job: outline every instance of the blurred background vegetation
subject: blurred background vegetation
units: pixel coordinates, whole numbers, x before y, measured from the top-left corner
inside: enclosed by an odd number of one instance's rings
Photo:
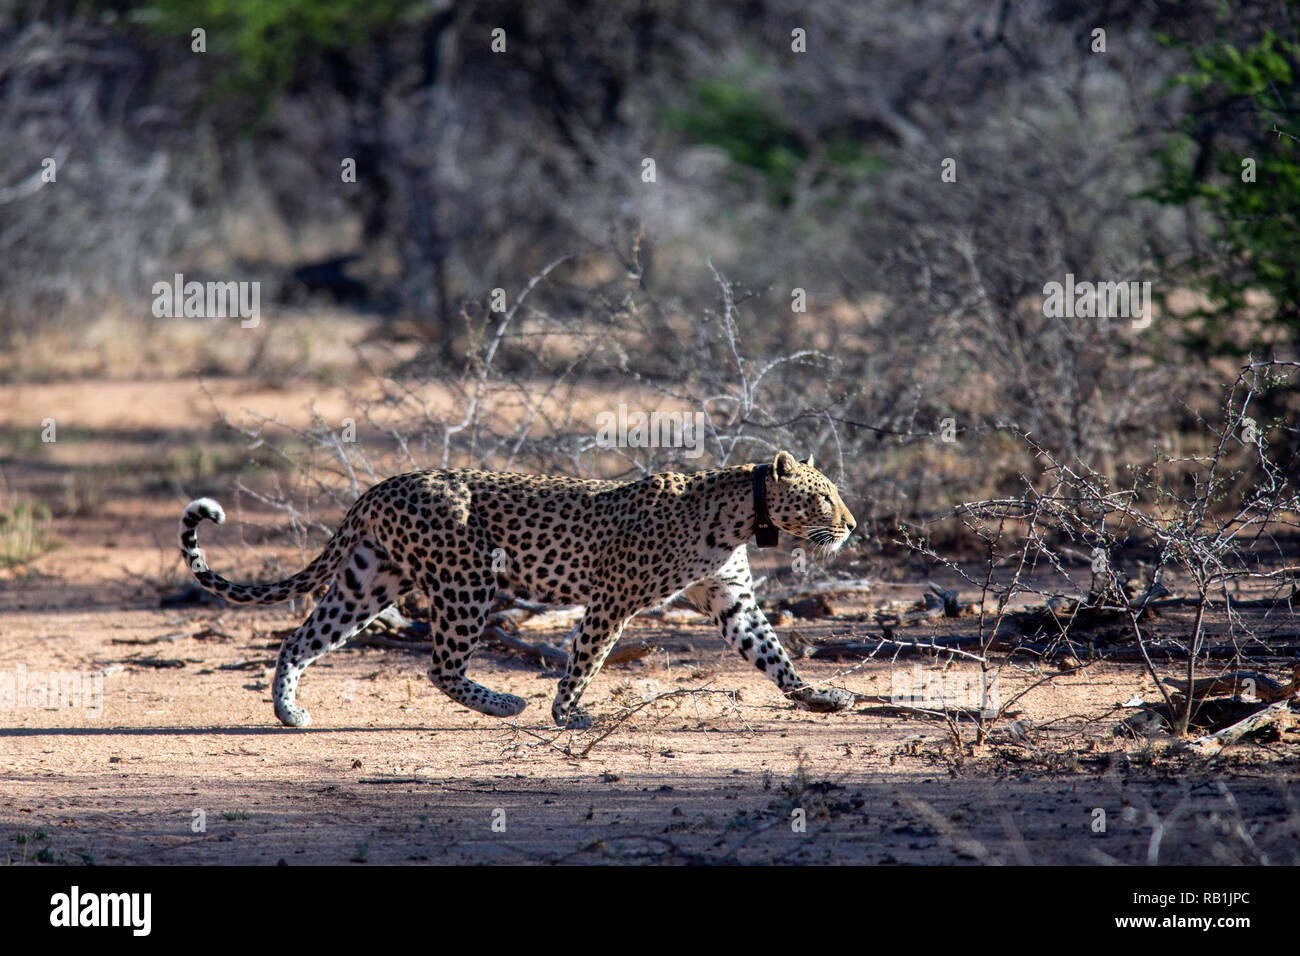
[[[389,381],[482,378],[634,385],[715,414],[721,434],[709,459],[755,458],[784,443],[837,463],[854,498],[885,519],[1008,486],[1034,462],[1007,434],[1030,434],[1064,461],[1086,461],[1112,477],[1156,449],[1169,455],[1246,355],[1294,359],[1300,326],[1297,6],[1291,2],[857,2],[700,4],[667,0],[477,0],[155,0],[146,3],[3,0],[0,9],[0,328],[8,381],[58,373],[25,360],[34,337],[115,316],[135,329],[156,329],[150,287],[173,276],[262,281],[264,321],[324,307],[377,325],[384,339],[416,343],[414,356],[383,371]],[[1071,273],[1083,281],[1152,281],[1158,310],[1150,327],[1043,316],[1042,287]],[[533,276],[563,256],[491,353],[491,375],[480,366],[493,335],[492,289],[507,289],[512,302]],[[1295,455],[1295,395],[1282,387],[1260,394],[1266,439]],[[512,464],[585,469],[590,446],[553,436],[552,453]],[[267,374],[268,354],[252,335],[236,360],[199,369],[206,374]],[[674,464],[672,450],[657,450],[629,468]],[[40,181],[43,159],[56,160],[57,182]],[[791,311],[796,289],[807,294],[807,313]],[[340,176],[345,159],[356,160],[356,182]],[[935,441],[946,419],[960,440]],[[955,160],[955,182],[940,179],[945,159]],[[116,374],[109,359],[89,371]]]

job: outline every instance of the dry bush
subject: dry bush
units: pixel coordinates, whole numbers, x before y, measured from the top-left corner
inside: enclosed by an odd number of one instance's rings
[[[1188,688],[1207,664],[1207,616],[1221,613],[1224,625],[1212,657],[1226,667],[1281,653],[1240,614],[1238,593],[1247,582],[1267,585],[1262,602],[1290,609],[1299,568],[1279,537],[1300,531],[1300,489],[1294,483],[1298,461],[1283,421],[1255,420],[1256,395],[1290,385],[1300,364],[1272,361],[1248,363],[1226,389],[1216,421],[1204,423],[1207,445],[1204,453],[1178,459],[1160,455],[1131,470],[1128,482],[1121,485],[1087,464],[1063,462],[1027,435],[1022,438],[1040,465],[1034,474],[1023,474],[1021,493],[998,499],[966,502],[956,510],[965,526],[985,544],[985,560],[973,566],[939,553],[920,534],[904,531],[904,540],[920,554],[947,567],[979,593],[980,666],[990,682],[1011,657],[996,665],[985,659],[994,642],[1006,645],[1009,608],[1029,597],[1043,603],[1053,624],[1034,646],[1035,655],[1068,652],[1084,660],[1090,656],[1090,630],[1100,623],[1122,623],[1162,695],[1176,733],[1186,736],[1197,700],[1190,693],[1180,704],[1165,690],[1151,658],[1148,609],[1160,606],[1167,576],[1192,589],[1190,595],[1174,602],[1190,604],[1196,614],[1188,635],[1176,640],[1174,650],[1185,663]],[[1019,695],[976,721],[980,741]],[[1145,569],[1143,581],[1134,566]]]

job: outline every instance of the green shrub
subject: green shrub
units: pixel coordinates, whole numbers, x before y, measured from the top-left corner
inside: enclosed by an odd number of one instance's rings
[[[1189,335],[1194,346],[1228,354],[1243,354],[1260,345],[1256,337],[1233,331],[1232,320],[1243,312],[1250,289],[1267,292],[1272,302],[1264,316],[1265,328],[1293,338],[1300,332],[1300,139],[1300,89],[1295,84],[1300,57],[1300,42],[1285,39],[1267,28],[1251,43],[1221,38],[1190,51],[1192,70],[1176,77],[1173,86],[1187,90],[1186,108],[1179,122],[1179,131],[1156,156],[1161,170],[1156,183],[1146,194],[1166,204],[1193,207],[1206,217],[1210,244],[1186,263],[1188,273],[1211,302],[1196,314],[1198,332]],[[1253,160],[1255,182],[1246,181],[1245,160]]]

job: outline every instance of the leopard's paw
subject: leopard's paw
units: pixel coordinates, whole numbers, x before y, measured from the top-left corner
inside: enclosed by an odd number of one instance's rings
[[[814,688],[808,684],[787,693],[787,697],[803,708],[813,712],[838,712],[850,709],[854,704],[856,699],[853,693],[836,688]]]
[[[285,726],[297,728],[309,727],[312,721],[310,713],[304,708],[294,705],[276,707],[276,716]]]
[[[586,711],[579,708],[574,708],[566,712],[554,706],[553,716],[556,726],[568,730],[586,730],[592,725],[593,719]]]

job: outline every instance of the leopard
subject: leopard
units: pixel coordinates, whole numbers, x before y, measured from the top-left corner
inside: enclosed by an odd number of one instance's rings
[[[274,604],[324,592],[304,622],[282,639],[271,689],[275,715],[286,727],[308,727],[311,714],[295,701],[299,680],[310,663],[341,647],[378,618],[391,618],[409,595],[426,603],[433,656],[427,677],[449,698],[474,712],[501,718],[518,716],[527,704],[520,696],[490,690],[467,676],[468,663],[481,641],[498,590],[546,605],[583,605],[551,711],[556,727],[589,728],[594,718],[578,704],[634,614],[684,597],[720,629],[723,641],[769,678],[795,706],[818,713],[851,709],[856,699],[850,691],[805,683],[756,600],[748,553],[749,541],[772,547],[781,531],[808,542],[827,557],[842,549],[857,525],[833,482],[808,459],[781,450],[771,462],[738,464],[688,473],[664,472],[628,480],[575,478],[462,468],[409,472],[380,481],[357,498],[322,551],[301,571],[273,584],[237,584],[212,571],[198,542],[197,527],[203,519],[222,525],[226,514],[213,498],[195,498],[184,510],[179,527],[181,553],[199,587],[234,604]]]

